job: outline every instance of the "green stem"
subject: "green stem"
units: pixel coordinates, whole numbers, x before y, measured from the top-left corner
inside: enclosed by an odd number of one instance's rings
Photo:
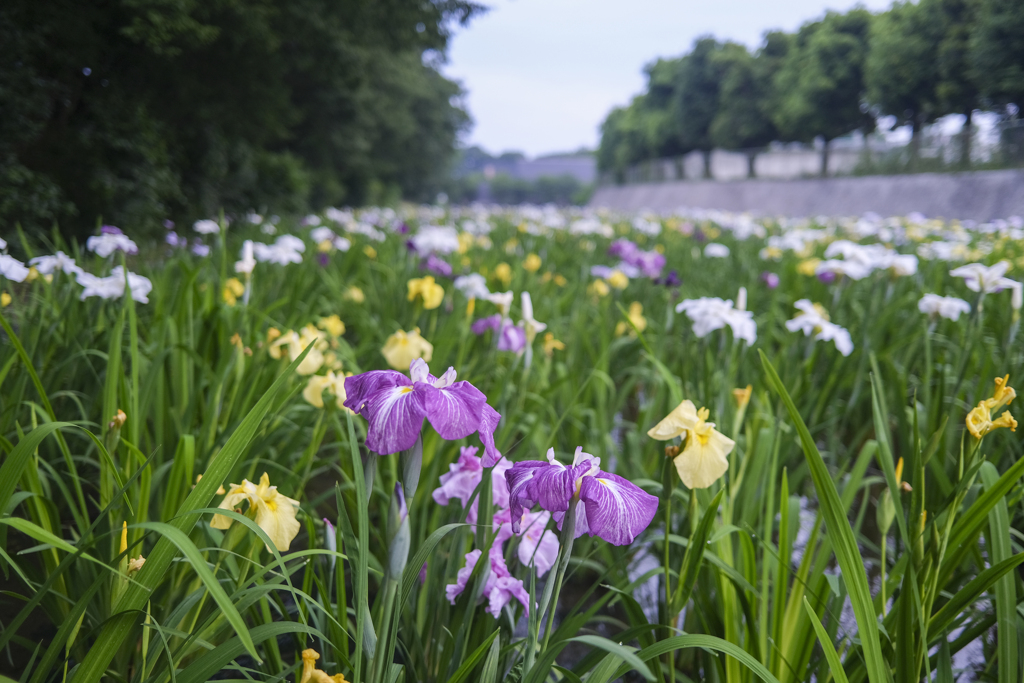
[[[557,607],[560,590],[569,561],[575,537],[575,524],[576,508],[578,504],[578,500],[575,496],[570,503],[569,509],[563,518],[562,539],[562,551],[560,555],[548,615],[545,631],[543,649],[547,648],[550,638],[553,625],[554,615]],[[541,618],[549,605],[545,604],[541,606],[540,614]]]

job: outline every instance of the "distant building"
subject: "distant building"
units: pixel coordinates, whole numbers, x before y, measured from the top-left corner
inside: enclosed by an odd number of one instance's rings
[[[536,158],[532,160],[522,159],[517,161],[512,168],[509,175],[527,180],[534,180],[543,176],[553,177],[569,175],[584,184],[593,183],[597,177],[597,165],[595,156],[591,154],[573,154],[571,155],[554,155]]]
[[[481,172],[487,180],[499,175],[505,175],[517,179],[534,181],[541,177],[552,177],[571,176],[582,184],[591,184],[597,180],[597,166],[595,154],[582,150],[578,152],[547,155],[533,159],[527,159],[522,153],[508,152],[494,157],[477,147],[472,147],[463,151],[461,162],[456,172],[456,176],[464,176]]]

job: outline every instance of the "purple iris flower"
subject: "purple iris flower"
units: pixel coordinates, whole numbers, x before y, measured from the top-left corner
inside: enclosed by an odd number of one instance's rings
[[[489,604],[487,610],[495,618],[499,617],[503,608],[514,598],[523,605],[525,613],[529,613],[530,605],[529,594],[522,581],[511,576],[503,556],[500,543],[495,543],[489,552],[490,572],[480,597],[488,599]],[[469,579],[482,553],[479,548],[465,554],[466,565],[457,572],[457,583],[446,586],[446,596],[451,604],[455,604],[456,598],[464,592]]]
[[[817,277],[822,283],[826,284],[832,284],[836,279],[836,274],[831,271],[823,271],[818,273],[817,272]]]
[[[404,235],[409,233],[410,229],[407,223],[401,222],[395,231],[399,234]]]
[[[607,252],[609,256],[620,258],[621,260],[629,262],[633,256],[640,252],[639,247],[633,242],[623,237],[612,242]]]
[[[776,289],[780,282],[779,276],[771,271],[766,271],[761,274],[761,279],[766,285],[770,289]]]
[[[430,374],[427,364],[421,359],[415,359],[410,366],[410,378],[393,370],[372,371],[345,378],[346,407],[364,416],[368,421],[366,448],[380,455],[392,454],[411,448],[419,437],[424,419],[428,420],[440,436],[446,440],[462,439],[476,431],[485,448],[484,467],[491,467],[499,461],[501,454],[495,447],[493,435],[501,417],[486,401],[486,396],[469,382],[456,380],[456,371],[451,367],[439,378]]]
[[[518,533],[524,513],[536,505],[550,512],[560,524],[571,503],[576,505],[576,538],[584,533],[597,536],[614,545],[627,545],[651,523],[658,506],[658,499],[622,477],[600,470],[600,459],[577,448],[572,466],[566,466],[555,460],[553,448],[548,451],[548,461],[527,461],[515,463],[506,475],[509,490],[512,530]]]
[[[517,353],[522,352],[526,345],[526,331],[521,327],[513,324],[506,320],[502,328],[500,337],[497,346],[497,350],[502,351],[511,351]]]
[[[451,265],[442,259],[432,253],[421,263],[421,267],[437,275],[449,277],[454,273]]]
[[[678,287],[681,283],[681,278],[680,278],[677,270],[673,269],[664,277],[656,280],[656,284],[661,284],[670,287]]]
[[[317,256],[318,263],[320,267],[325,267],[329,264],[330,260],[328,254],[321,252]]]
[[[644,251],[638,253],[630,263],[639,269],[644,276],[654,279],[659,277],[666,263],[666,257],[656,251]]]
[[[169,219],[165,219],[163,222],[163,226],[168,230],[173,230],[175,226],[175,222]]]
[[[508,520],[508,509],[495,513],[495,525],[499,528],[488,554],[491,570],[480,597],[489,600],[488,611],[497,618],[503,607],[515,598],[524,606],[525,614],[529,613],[529,596],[521,580],[512,577],[504,557],[504,543],[516,535],[520,537],[517,555],[522,565],[535,568],[540,578],[556,563],[559,547],[558,537],[551,531],[546,529],[551,514],[545,511],[537,513],[526,512],[520,519],[520,529],[514,532]],[[465,555],[466,565],[457,572],[456,583],[446,586],[446,595],[452,604],[465,591],[469,579],[482,552],[476,549]]]
[[[124,234],[122,230],[114,226],[110,225],[103,225],[100,229],[101,234],[111,234],[122,235]]]
[[[591,267],[590,273],[592,277],[607,279],[615,272],[615,269],[609,266],[601,265],[595,265]]]
[[[440,487],[434,490],[432,496],[437,504],[446,506],[453,499],[459,499],[464,509],[482,480],[483,462],[476,454],[479,449],[471,446],[461,448],[458,460],[449,466],[449,471],[440,476]],[[508,507],[509,496],[504,474],[513,464],[503,457],[494,466],[491,477],[492,493],[492,502],[497,507],[504,508]],[[474,500],[466,519],[467,523],[473,524],[477,523],[478,500]]]
[[[501,328],[502,320],[502,316],[499,314],[494,314],[490,316],[476,320],[471,326],[471,331],[477,335],[482,335],[488,330],[492,330],[496,332]]]

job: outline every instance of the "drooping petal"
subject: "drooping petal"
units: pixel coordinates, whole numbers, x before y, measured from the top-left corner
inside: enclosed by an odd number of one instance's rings
[[[687,430],[692,428],[697,423],[697,411],[695,405],[688,399],[683,401],[660,422],[647,432],[649,437],[659,440],[669,440],[680,436]]]
[[[558,537],[552,530],[546,530],[543,535],[539,543],[533,556],[533,563],[537,571],[538,577],[543,577],[554,565],[558,555],[559,547]]]
[[[495,446],[494,433],[501,419],[501,415],[493,408],[488,404],[485,403],[482,410],[480,424],[478,430],[478,435],[485,448],[483,463],[483,467],[492,467],[501,459],[502,455]]]
[[[677,471],[684,484],[690,489],[706,488],[723,475],[728,468],[727,456],[735,444],[733,440],[713,429],[708,434],[706,443],[696,436],[689,436],[684,449],[674,460]]]
[[[463,593],[466,587],[468,581],[483,551],[476,549],[465,555],[466,565],[457,572],[457,583],[446,585],[446,596],[450,603],[454,605],[457,597]]]
[[[227,510],[233,510],[243,501],[250,498],[251,493],[244,491],[244,485],[249,482],[243,481],[243,485],[234,488],[227,494],[218,507]],[[223,515],[215,514],[211,521],[211,527],[218,529],[224,530],[229,528],[234,520],[231,518]]]
[[[650,524],[657,510],[658,499],[627,480],[615,474],[601,472],[595,476],[585,477],[582,482],[580,492],[580,500],[586,504],[585,514],[590,536],[595,535],[614,545],[627,545]]]
[[[435,502],[440,505],[446,505],[453,499],[460,500],[464,508],[482,479],[482,466],[480,458],[476,456],[477,447],[462,447],[458,461],[449,466],[449,471],[440,477],[441,486],[434,490],[432,495]],[[466,518],[469,523],[475,523],[475,514],[471,513],[472,520]]]
[[[365,416],[369,422],[366,443],[368,449],[380,455],[386,455],[399,452],[411,448],[420,434],[425,414],[422,395],[406,385],[394,387],[371,394],[365,405]]]
[[[382,390],[400,386],[411,386],[412,382],[404,374],[391,370],[380,370],[367,372],[345,378],[345,390],[347,398],[344,403],[344,407],[366,416],[364,409],[370,397]]]
[[[275,493],[265,499],[259,496],[255,500],[257,505],[256,522],[267,534],[280,552],[288,551],[291,542],[299,532],[301,525],[296,518],[297,501]]]
[[[439,389],[424,382],[418,382],[415,386],[416,393],[421,395],[427,419],[442,438],[446,440],[463,439],[479,429],[486,397],[482,392],[466,381],[460,381],[444,389]]]
[[[510,469],[505,472],[505,477],[509,494],[509,507],[513,531],[518,533],[524,512],[536,505],[537,500],[531,497],[533,493],[528,486],[538,471],[550,466],[548,463],[540,461],[524,461],[513,464]]]
[[[499,508],[507,508],[509,501],[509,493],[507,484],[505,478],[505,473],[512,467],[512,463],[505,458],[501,458],[494,467],[491,474],[492,490],[492,501],[495,506]]]
[[[559,546],[557,537],[552,531],[545,529],[551,516],[549,512],[544,511],[537,513],[527,513],[522,523],[523,529],[522,537],[518,547],[518,557],[523,566],[536,566],[538,577],[542,577],[554,564],[558,551]]]
[[[501,610],[514,598],[523,605],[525,614],[529,615],[529,595],[520,579],[509,576],[502,576],[495,579],[488,594],[489,604],[487,611],[496,618],[500,617]]]

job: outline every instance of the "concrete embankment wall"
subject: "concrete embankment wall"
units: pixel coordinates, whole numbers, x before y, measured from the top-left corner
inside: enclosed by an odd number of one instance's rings
[[[870,212],[885,216],[899,216],[918,211],[926,216],[984,221],[1024,214],[1024,170],[1001,170],[951,174],[925,174],[787,180],[681,181],[598,187],[588,205],[623,211],[649,210],[665,213],[681,207],[721,210],[792,217],[829,216],[855,216]]]

